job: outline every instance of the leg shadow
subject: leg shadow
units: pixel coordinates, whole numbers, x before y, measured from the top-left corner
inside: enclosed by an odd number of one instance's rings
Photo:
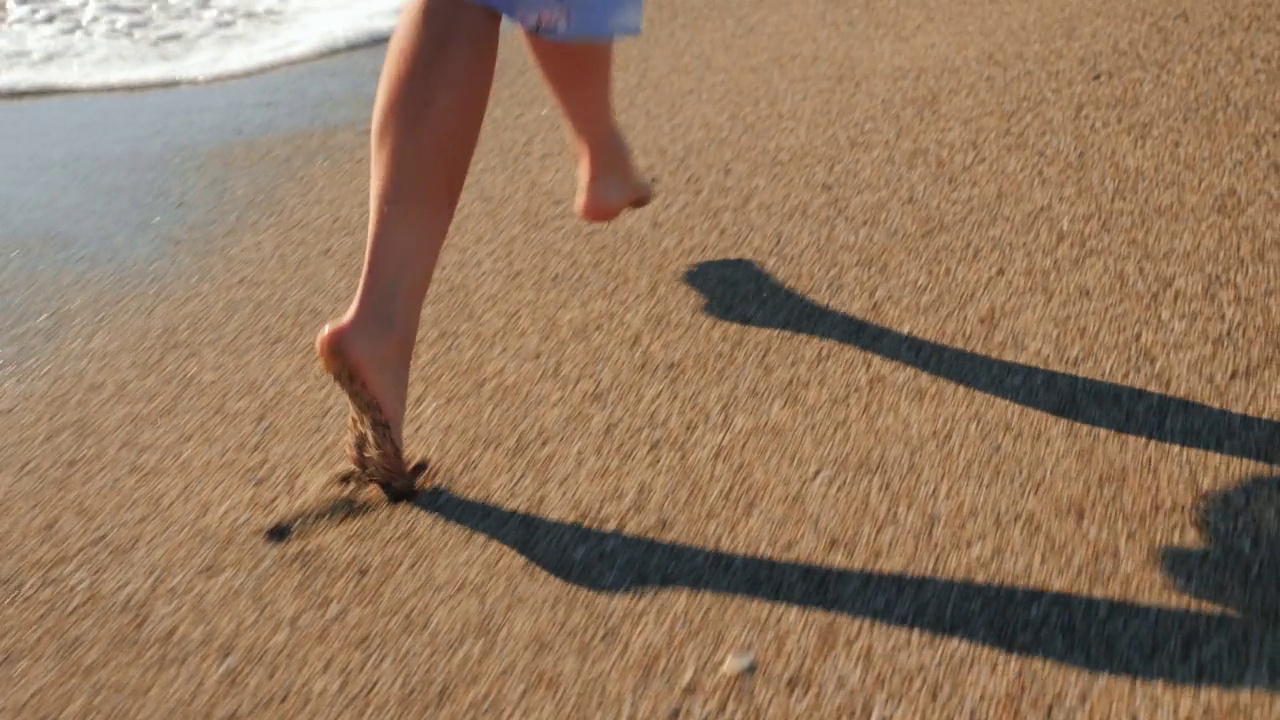
[[[1032,656],[1102,673],[1190,685],[1275,689],[1278,683],[1273,651],[1280,637],[1270,627],[1227,615],[1155,607],[1055,592],[878,572],[839,569],[716,552],[690,546],[601,531],[495,507],[437,489],[422,494],[415,504],[427,512],[500,542],[559,579],[599,593],[621,593],[679,587],[825,611],[969,641],[1017,655]]]
[[[1230,608],[1245,616],[1270,625],[1280,625],[1280,476],[1254,478],[1231,490],[1207,495],[1200,501],[1196,515],[1197,527],[1205,541],[1203,549],[1167,548],[1162,552],[1163,568],[1181,590],[1197,598]]]
[[[1170,444],[1271,464],[1280,464],[1280,422],[1237,413],[1154,392],[996,359],[901,333],[819,305],[785,287],[750,260],[728,259],[700,263],[686,272],[685,281],[705,297],[707,314],[728,322],[807,335],[848,345],[984,393],[1078,423]]]

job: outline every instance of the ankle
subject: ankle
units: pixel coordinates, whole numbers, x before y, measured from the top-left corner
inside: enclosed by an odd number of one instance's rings
[[[391,355],[398,357],[411,354],[417,331],[418,315],[414,313],[399,312],[378,307],[368,307],[357,301],[348,311],[342,320],[342,324],[351,335],[360,343],[367,346],[381,348]]]
[[[620,130],[615,127],[596,137],[579,139],[577,151],[580,169],[590,172],[613,172],[630,165],[630,150]]]

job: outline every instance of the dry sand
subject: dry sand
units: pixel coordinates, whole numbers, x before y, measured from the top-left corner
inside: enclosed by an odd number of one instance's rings
[[[1,397],[0,714],[4,717],[726,718],[1273,717],[1280,712],[1279,574],[1280,246],[1277,242],[1280,7],[1273,2],[821,1],[798,3],[653,0],[646,38],[621,49],[619,103],[641,161],[658,179],[658,202],[605,228],[581,226],[570,217],[571,168],[552,106],[515,43],[507,43],[478,159],[426,311],[411,391],[408,449],[431,457],[439,486],[410,507],[343,497],[324,480],[341,465],[342,406],[309,354],[314,329],[348,300],[362,251],[366,162],[363,118],[223,140],[157,167],[182,177],[183,219],[156,231],[145,256],[63,257],[0,217],[0,239],[25,250],[3,270],[10,356]],[[332,62],[360,69],[333,105],[362,107],[377,68],[366,52]],[[286,98],[247,108],[245,117],[307,116]],[[184,93],[249,93],[259,78]],[[165,93],[84,100],[112,108]]]

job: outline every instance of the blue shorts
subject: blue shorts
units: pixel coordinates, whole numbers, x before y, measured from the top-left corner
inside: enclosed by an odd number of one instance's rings
[[[527,31],[552,40],[573,41],[610,41],[620,36],[640,35],[643,0],[472,0],[472,2],[499,12]]]

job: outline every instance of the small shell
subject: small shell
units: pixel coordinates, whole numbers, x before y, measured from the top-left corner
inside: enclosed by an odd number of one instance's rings
[[[754,654],[750,652],[739,652],[730,655],[726,660],[722,668],[722,673],[726,675],[737,676],[748,674],[754,672],[756,668],[756,662]]]

